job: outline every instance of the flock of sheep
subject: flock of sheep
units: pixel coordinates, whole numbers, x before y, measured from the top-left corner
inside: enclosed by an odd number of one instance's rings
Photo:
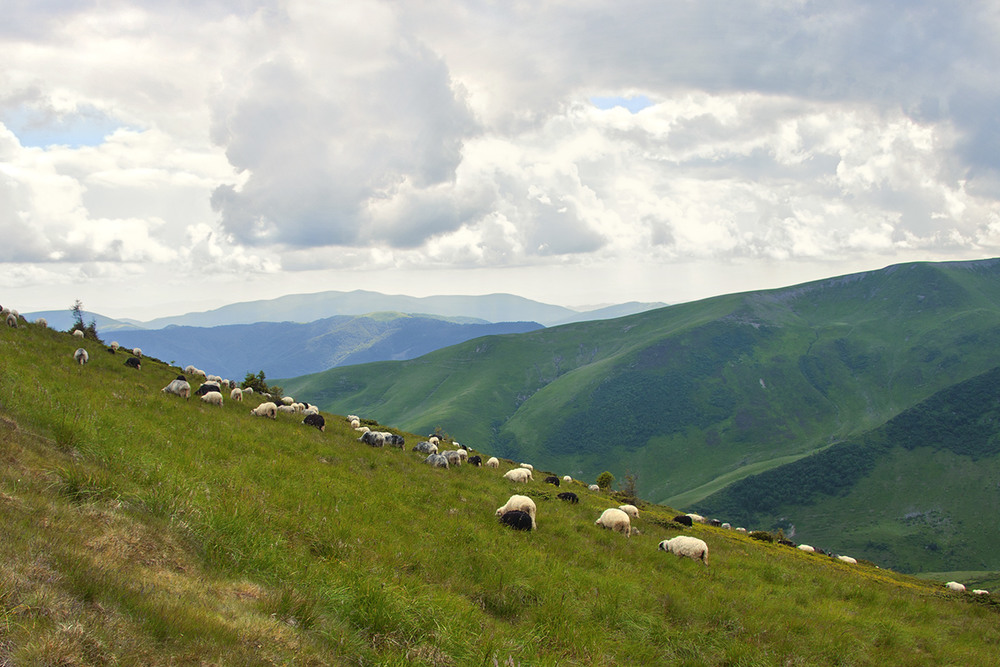
[[[160,391],[187,399],[194,393],[208,405],[223,406],[223,392],[228,391],[230,400],[239,401],[255,392],[251,387],[239,387],[235,382],[207,373],[191,365]],[[432,435],[411,449],[427,455],[423,462],[434,467],[449,468],[465,463],[495,469],[500,467],[500,460],[493,456],[483,462],[480,455],[469,456],[468,447],[453,441],[456,450],[440,451],[440,437]],[[279,412],[299,414],[304,417],[302,423],[325,432],[325,420],[317,407],[284,396],[278,403],[268,399],[249,411],[251,415],[275,419]],[[514,494],[495,512],[502,524],[517,530],[536,530],[537,507],[529,496]],[[597,526],[620,533],[627,537],[640,532],[630,524],[640,516],[637,506],[628,504],[605,509],[595,522]],[[700,561],[708,566],[708,545],[701,539],[686,534],[659,542],[658,549],[678,556]],[[362,424],[358,415],[347,415],[350,426],[361,434],[358,440],[373,447],[389,446],[405,449],[403,436],[383,431],[375,431]],[[502,476],[515,484],[533,481],[533,465],[522,463]],[[694,522],[705,523],[730,530],[732,525],[715,520],[707,520],[696,513],[677,515],[672,521],[690,527]],[[27,320],[17,311],[0,306],[0,317],[9,328],[17,328]],[[142,350],[135,347],[124,363],[129,367],[140,371]],[[82,366],[89,362],[89,352],[80,346],[72,354],[73,361]],[[805,544],[796,545],[785,540],[778,541],[808,553],[826,553]],[[575,503],[579,500],[574,492],[564,492],[557,495],[560,500]],[[944,585],[950,590],[963,593],[967,588],[961,583],[950,581]],[[193,393],[187,375],[205,378]],[[849,556],[833,556],[843,563],[856,564],[857,560]],[[112,342],[106,350],[114,355],[121,348],[117,342]],[[559,486],[559,477],[548,476],[543,481]],[[40,317],[34,324],[47,328],[46,319]],[[71,332],[74,337],[83,338],[85,333],[78,329]],[[974,589],[972,594],[989,595],[988,590]],[[591,491],[601,490],[595,483],[587,487]],[[563,482],[572,482],[569,475],[563,477]],[[745,534],[745,528],[735,528]]]

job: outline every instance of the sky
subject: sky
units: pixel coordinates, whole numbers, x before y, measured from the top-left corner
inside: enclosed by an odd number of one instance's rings
[[[570,308],[636,301],[684,302],[732,292],[778,287],[905,262],[980,259],[1000,254],[1000,3],[825,0],[444,1],[262,0],[6,0],[0,34],[0,302],[24,312],[71,307],[75,299],[104,316],[146,319],[287,294],[360,289],[411,295],[509,293]]]

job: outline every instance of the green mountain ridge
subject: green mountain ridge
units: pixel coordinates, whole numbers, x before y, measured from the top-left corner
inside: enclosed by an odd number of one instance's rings
[[[581,479],[593,479],[604,469],[616,475],[636,474],[640,497],[685,508],[736,481],[820,452],[831,445],[864,434],[938,392],[997,365],[1000,346],[1000,260],[907,264],[780,289],[723,296],[606,321],[573,324],[522,334],[477,339],[404,362],[363,365],[287,380],[285,389],[331,411],[363,414],[423,434],[440,427],[460,440],[516,460],[529,461]]]
[[[446,470],[428,467],[410,447],[419,438],[391,423],[365,419],[368,425],[406,435],[407,450],[364,446],[342,415],[327,412],[325,432],[303,425],[299,416],[281,413],[273,420],[247,415],[260,397],[214,406],[160,392],[180,370],[148,357],[134,370],[100,344],[32,324],[0,330],[0,665],[202,664],[610,666],[614,665],[991,664],[1000,642],[996,596],[953,593],[937,582],[920,580],[863,562],[853,565],[708,525],[681,526],[672,521],[675,509],[639,501],[638,533],[628,537],[593,525],[602,510],[630,499],[618,494],[590,491],[582,482],[546,485],[542,465],[527,484],[512,484],[501,475],[517,463],[504,459],[499,470],[464,465]],[[537,503],[537,531],[510,531],[498,523],[494,510],[517,492]],[[709,544],[709,565],[658,551],[658,542],[684,532]],[[81,346],[89,352],[89,364],[76,365],[72,351]],[[554,494],[568,489],[578,493],[579,503],[561,502]]]

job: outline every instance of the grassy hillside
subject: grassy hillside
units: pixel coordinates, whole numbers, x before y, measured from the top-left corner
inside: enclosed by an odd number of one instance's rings
[[[867,434],[835,445],[818,454],[739,481],[695,505],[698,510],[728,516],[742,523],[781,529],[808,543],[822,544],[833,541],[867,558],[905,572],[995,569],[999,566],[994,518],[1000,510],[1000,375],[1000,366],[937,393]]]
[[[704,525],[685,530],[710,544],[710,567],[656,551],[658,541],[680,533],[671,508],[641,504],[640,534],[628,539],[593,526],[601,510],[620,501],[572,484],[582,501],[574,506],[554,499],[557,489],[538,481],[513,486],[496,471],[465,466],[450,470],[430,469],[412,452],[362,446],[344,420],[329,414],[324,434],[285,414],[275,421],[248,416],[249,404],[226,403],[221,409],[159,392],[178,371],[146,358],[139,372],[88,340],[91,363],[77,367],[70,356],[79,343],[67,335],[31,326],[0,331],[0,533],[0,664],[182,664],[583,665],[990,664],[1000,645],[997,605],[989,598],[947,592],[942,586],[862,564],[853,566]],[[493,512],[514,492],[527,493],[538,503],[538,531],[515,533],[498,525]]]
[[[464,440],[590,480],[606,468],[619,478],[630,471],[637,473],[641,496],[675,504],[690,504],[733,481],[819,451],[830,444],[870,430],[937,391],[996,365],[1000,340],[1000,260],[944,264],[910,264],[776,290],[724,296],[607,321],[567,325],[521,335],[477,339],[409,361],[342,368],[285,382],[286,390],[337,412],[359,411],[421,433],[440,426]]]

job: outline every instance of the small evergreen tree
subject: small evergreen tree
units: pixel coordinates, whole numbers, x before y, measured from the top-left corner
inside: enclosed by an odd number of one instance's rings
[[[608,471],[604,471],[596,478],[596,483],[602,490],[606,490],[610,489],[613,484],[615,480],[614,476]]]

